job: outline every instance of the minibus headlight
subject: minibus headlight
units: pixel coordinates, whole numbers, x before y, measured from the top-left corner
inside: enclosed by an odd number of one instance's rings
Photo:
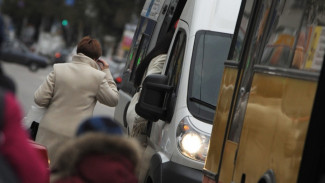
[[[202,140],[199,135],[195,133],[189,132],[190,133],[186,133],[181,140],[181,144],[182,149],[186,150],[188,153],[192,154],[197,153],[200,149],[202,145]]]
[[[209,142],[210,137],[200,132],[195,128],[193,126],[190,121],[189,117],[184,117],[186,118],[183,118],[179,125],[178,125],[176,134],[178,146],[178,148],[183,155],[192,159],[200,161],[205,161],[207,154]]]

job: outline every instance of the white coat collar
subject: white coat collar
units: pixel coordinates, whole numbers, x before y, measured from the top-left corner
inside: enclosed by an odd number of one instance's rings
[[[83,63],[89,65],[94,68],[97,69],[98,69],[98,67],[95,61],[89,57],[81,53],[79,53],[75,55],[72,58],[72,62],[75,63]]]

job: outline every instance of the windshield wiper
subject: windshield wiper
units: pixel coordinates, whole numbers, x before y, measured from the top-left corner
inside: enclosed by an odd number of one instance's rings
[[[211,109],[216,110],[216,106],[213,105],[203,101],[199,99],[194,97],[190,97],[190,99],[189,97],[190,101],[200,104]]]

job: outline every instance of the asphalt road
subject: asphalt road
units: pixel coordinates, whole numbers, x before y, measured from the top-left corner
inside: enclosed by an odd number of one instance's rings
[[[52,70],[52,66],[50,66],[44,69],[40,69],[36,72],[30,72],[27,67],[15,64],[8,63],[1,61],[2,66],[6,74],[13,79],[16,85],[17,91],[16,95],[21,104],[23,110],[25,115],[27,114],[29,109],[30,109],[31,105],[36,105],[33,99],[34,93],[39,86],[45,79],[48,73]],[[114,112],[115,108],[106,106],[101,104],[98,102],[96,106],[94,111],[94,115],[109,116],[113,117]]]

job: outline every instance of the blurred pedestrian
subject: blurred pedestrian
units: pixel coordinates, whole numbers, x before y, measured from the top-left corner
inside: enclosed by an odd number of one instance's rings
[[[36,138],[36,142],[44,145],[48,148],[49,156],[51,161],[55,159],[55,150],[66,141],[74,136],[75,132],[81,121],[93,115],[93,111],[97,101],[105,105],[113,107],[117,105],[119,96],[117,88],[110,71],[107,63],[99,58],[102,54],[101,45],[96,39],[86,36],[77,44],[77,54],[72,57],[72,62],[66,63],[54,64],[52,72],[48,75],[46,79],[34,93],[34,100],[37,105],[48,108],[40,123]]]
[[[142,83],[146,76],[153,74],[161,74],[164,65],[167,58],[167,53],[173,37],[174,29],[173,29],[167,33],[164,39],[156,44],[156,46],[150,52],[143,60],[139,65],[136,70],[134,82],[134,86],[136,87],[138,92],[134,94],[133,98],[132,98],[127,111],[127,120],[130,125],[130,133],[132,137],[136,137],[141,143],[144,147],[146,144],[146,138],[147,120],[141,117],[137,114],[135,110],[135,106],[137,103],[140,96],[141,92]]]
[[[0,114],[0,154],[7,163],[11,168],[13,173],[17,178],[18,182],[27,183],[44,183],[49,182],[49,178],[48,161],[42,161],[42,157],[38,154],[29,141],[28,135],[22,125],[22,112],[17,100],[16,100],[14,95],[10,92],[5,90],[1,86],[0,93]],[[0,168],[2,171],[0,174],[0,183],[3,176],[9,176],[4,173],[2,169]]]
[[[42,161],[42,157],[36,152],[29,140],[28,134],[24,129],[22,125],[22,111],[19,104],[14,95],[15,91],[15,85],[12,79],[5,75],[0,63],[0,182],[16,182],[27,183],[31,182],[36,183],[44,183],[49,182],[49,173],[47,161]],[[0,49],[5,38],[4,31],[4,25],[1,13],[0,16]]]
[[[53,171],[51,175],[51,182],[56,183],[66,183],[70,182],[83,183],[89,182],[96,183],[136,183],[137,179],[136,175],[138,168],[140,156],[140,147],[137,141],[130,138],[124,135],[122,128],[117,122],[110,118],[106,117],[93,117],[84,121],[80,126],[77,132],[77,137],[61,147],[58,151],[58,157],[53,166]]]

